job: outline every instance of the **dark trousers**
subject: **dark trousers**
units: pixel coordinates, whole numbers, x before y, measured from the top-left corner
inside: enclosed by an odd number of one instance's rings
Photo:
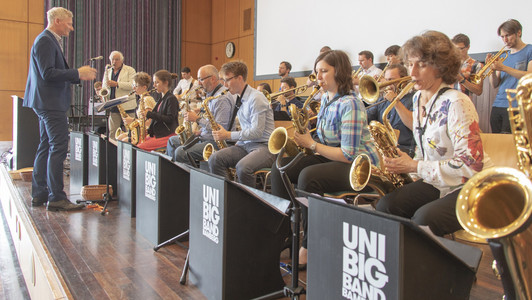
[[[425,183],[421,180],[403,186],[386,195],[378,201],[376,208],[379,211],[411,219],[415,223],[419,225],[427,225],[433,233],[439,236],[446,234],[452,233],[462,228],[457,219],[455,205],[456,207],[456,200],[460,190],[455,191],[440,198],[440,191],[432,185]]]
[[[61,111],[51,111],[34,109],[39,119],[40,141],[35,157],[32,184],[32,196],[50,201],[57,201],[67,199],[66,193],[64,192],[63,171],[63,164],[67,154],[69,138],[67,114]]]
[[[351,164],[336,161],[332,161],[322,156],[316,155],[306,155],[298,163],[289,169],[286,173],[293,184],[297,184],[298,189],[311,193],[322,195],[326,192],[333,192],[351,190],[349,179],[349,172]],[[279,171],[274,163],[271,170],[271,190],[272,194],[290,200],[288,192],[284,185]],[[302,219],[304,234],[302,244],[303,248],[307,248],[308,209],[302,205]],[[283,166],[292,160],[292,157],[282,159]]]
[[[490,119],[490,123],[492,131],[492,133],[511,133],[511,130],[509,121],[509,117],[508,113],[507,108],[497,107],[492,107],[492,109]]]

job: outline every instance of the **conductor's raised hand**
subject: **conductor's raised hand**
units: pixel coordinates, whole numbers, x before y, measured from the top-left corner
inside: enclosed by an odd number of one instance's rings
[[[97,70],[89,66],[83,66],[79,68],[78,67],[78,72],[80,80],[94,80],[96,77]]]

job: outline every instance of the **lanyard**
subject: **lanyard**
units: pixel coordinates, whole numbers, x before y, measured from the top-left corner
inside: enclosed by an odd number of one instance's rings
[[[426,129],[430,114],[432,111],[434,105],[437,101],[440,96],[446,91],[450,89],[449,87],[445,87],[439,90],[437,95],[433,102],[432,102],[428,112],[427,112],[425,120],[423,127],[417,127],[416,129],[418,132],[420,144],[420,147],[422,151],[422,156],[424,161],[424,156],[423,137]],[[420,101],[418,101],[418,115],[420,111]]]

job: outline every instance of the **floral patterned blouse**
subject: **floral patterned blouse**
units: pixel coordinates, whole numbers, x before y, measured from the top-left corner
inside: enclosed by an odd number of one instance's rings
[[[489,167],[493,164],[483,149],[478,121],[478,115],[474,106],[468,96],[457,90],[449,89],[438,97],[438,93],[434,95],[424,107],[419,104],[420,91],[415,94],[413,100],[413,115],[414,137],[417,145],[415,159],[419,161],[417,169],[417,176],[440,190],[441,197],[459,188],[470,178],[485,167]],[[439,89],[450,86],[442,84]],[[421,123],[419,117],[421,113]]]

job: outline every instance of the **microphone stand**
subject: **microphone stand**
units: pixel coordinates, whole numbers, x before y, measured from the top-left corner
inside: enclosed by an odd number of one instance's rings
[[[91,132],[93,133],[95,132],[94,127],[94,122],[95,106],[94,99],[95,101],[96,92],[94,88],[94,81],[95,79],[91,80],[92,97],[91,98],[92,102],[92,106],[91,123]],[[93,68],[95,68],[95,60],[90,60],[90,66]]]

